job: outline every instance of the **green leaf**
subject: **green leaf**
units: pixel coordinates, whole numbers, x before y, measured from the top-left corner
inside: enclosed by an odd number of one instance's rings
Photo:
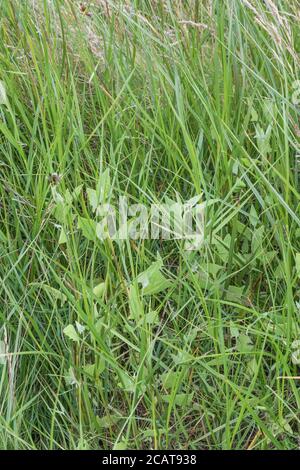
[[[167,389],[172,389],[178,382],[179,373],[175,371],[168,371],[161,376],[163,386]]]
[[[264,260],[266,265],[268,265],[273,261],[275,257],[278,253],[274,250],[272,251],[266,252],[264,255]]]
[[[230,322],[230,334],[232,338],[236,338],[240,335],[238,327],[231,321]]]
[[[246,353],[252,351],[254,346],[253,347],[252,341],[250,337],[244,334],[240,334],[238,338],[237,339],[237,350],[242,353]]]
[[[72,193],[72,201],[76,201],[80,194],[82,190],[83,186],[83,184],[80,184],[80,185],[76,187]]]
[[[201,264],[199,267],[199,272],[206,274],[204,273],[211,275],[212,278],[217,278],[221,269],[224,267],[214,263],[201,263]]]
[[[106,366],[105,359],[101,358],[99,362],[97,363],[87,364],[83,367],[83,371],[89,376],[92,377],[96,376],[95,375],[96,372],[98,376],[99,375],[103,372],[104,372]]]
[[[96,212],[98,207],[102,204],[106,203],[108,198],[111,187],[111,183],[110,178],[109,169],[106,169],[99,177],[97,184],[96,189],[89,188],[88,187],[86,191],[88,200],[93,212]]]
[[[279,263],[277,259],[278,264],[275,270],[274,274],[276,279],[283,279],[285,276],[285,270],[284,263],[283,261],[279,261]]]
[[[135,388],[135,384],[134,381],[127,373],[120,370],[119,372],[121,380],[122,381],[118,383],[118,386],[124,390],[130,392],[134,392]]]
[[[244,288],[242,287],[230,285],[226,293],[226,300],[228,300],[232,302],[241,302],[243,295]]]
[[[64,196],[64,198],[57,190],[56,186],[52,186],[51,189],[53,199],[56,204],[53,211],[55,217],[60,224],[64,224],[68,223],[69,219],[73,220],[75,216],[72,212],[72,203],[73,197],[67,189]]]
[[[160,320],[159,319],[158,312],[153,310],[149,312],[145,315],[145,322],[150,325],[157,324],[158,324]]]
[[[66,383],[69,385],[74,385],[79,386],[79,383],[76,377],[74,369],[72,366],[70,366],[65,376]]]
[[[111,189],[111,183],[109,169],[107,168],[99,177],[97,182],[96,189],[89,188],[88,187],[86,191],[88,200],[93,212],[96,212],[97,208],[102,204],[106,203]]]
[[[162,260],[159,260],[151,264],[147,270],[142,273],[138,275],[137,280],[142,286],[142,293],[145,295],[151,295],[156,294],[170,287],[172,282],[166,278],[160,271],[163,265]]]
[[[95,363],[93,364],[88,364],[83,367],[84,372],[88,375],[93,377],[95,373],[96,364]]]
[[[70,189],[67,189],[64,194],[64,199],[66,203],[70,206],[71,206],[73,198],[69,190]]]
[[[263,238],[264,234],[264,226],[261,226],[253,232],[252,242],[251,247],[252,253],[255,253],[258,249],[262,247]]]
[[[126,450],[127,448],[127,444],[125,440],[123,440],[117,443],[113,446],[113,450]]]
[[[98,425],[100,429],[105,428],[103,429],[109,428],[116,424],[120,419],[120,417],[114,415],[108,414],[110,415],[105,415],[102,417],[96,416],[96,420]]]
[[[248,108],[249,106],[251,116],[250,119],[251,122],[257,122],[259,117],[257,112],[253,105],[253,99],[252,101],[249,97],[247,100]]]
[[[62,226],[59,239],[58,243],[59,245],[64,244],[67,242],[67,237],[64,229]]]
[[[259,151],[261,155],[265,156],[272,151],[270,144],[271,130],[272,132],[272,127],[273,126],[269,125],[265,132],[258,124],[256,127],[256,134],[255,136],[257,140],[257,146]]]
[[[89,446],[88,442],[83,438],[81,437],[79,441],[77,447],[76,445],[76,450],[88,450],[90,449]]]
[[[104,371],[106,367],[106,363],[104,358],[101,358],[98,363],[97,366],[97,373],[100,374]]]
[[[242,191],[246,186],[246,185],[242,179],[241,178],[237,178],[237,179],[232,189],[232,192],[236,193]]]
[[[257,122],[258,120],[258,114],[254,108],[252,106],[251,111],[251,122]]]
[[[276,120],[277,113],[276,102],[272,100],[273,99],[265,98],[262,103],[263,113],[269,123],[271,123],[275,118]]]
[[[93,292],[96,297],[101,298],[102,298],[105,292],[105,282],[101,282],[93,288]]]
[[[51,190],[53,199],[56,204],[60,204],[60,203],[64,204],[65,202],[63,197],[58,191],[56,187],[57,186],[51,186]]]
[[[255,208],[252,204],[249,214],[249,218],[251,225],[253,225],[255,228],[259,221],[259,219]]]
[[[181,350],[183,351],[178,351],[177,355],[175,355],[171,354],[175,364],[177,365],[182,363],[189,362],[192,360],[193,360],[193,356],[189,353],[187,351]]]
[[[141,301],[138,287],[136,284],[132,284],[130,287],[128,296],[129,300],[130,316],[129,318],[133,319],[137,322],[141,319],[143,319],[144,312],[143,305]]]
[[[102,204],[106,202],[108,198],[112,185],[111,186],[110,172],[108,167],[99,177],[96,190],[99,202],[99,204]]]
[[[258,370],[258,364],[256,359],[254,356],[254,358],[250,360],[247,366],[247,370],[250,377],[256,374]]]
[[[77,333],[73,325],[70,324],[64,328],[63,332],[65,335],[66,336],[73,341],[79,343],[80,341],[79,335]]]
[[[92,211],[95,212],[99,204],[99,201],[96,190],[89,188],[87,188],[87,194],[88,200],[92,208]]]
[[[78,217],[78,229],[81,229],[84,237],[91,241],[95,241],[96,239],[96,222],[90,219],[81,217]]]
[[[180,407],[190,405],[192,401],[194,393],[193,392],[188,394],[187,393],[183,393],[177,394],[174,398],[173,394],[166,395],[162,396],[162,400],[165,402],[169,403],[173,403],[178,406]]]

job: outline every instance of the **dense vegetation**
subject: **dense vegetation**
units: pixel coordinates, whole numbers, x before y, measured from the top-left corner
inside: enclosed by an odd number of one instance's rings
[[[173,0],[92,1],[84,3],[73,0],[0,0],[0,414],[0,446],[4,449],[296,449],[299,445],[299,375],[298,360],[300,279],[300,162],[299,83],[300,13],[298,0]],[[196,250],[186,250],[183,240],[99,240],[94,232],[97,217],[92,199],[101,193],[102,202],[116,203],[119,196],[127,196],[131,203],[149,204],[168,199],[186,201],[197,196],[206,203],[204,243]],[[144,272],[149,274],[150,285],[139,282]]]

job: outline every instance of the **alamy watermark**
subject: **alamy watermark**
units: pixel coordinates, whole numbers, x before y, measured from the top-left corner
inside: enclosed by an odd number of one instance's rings
[[[103,240],[109,238],[112,240],[124,240],[128,239],[137,240],[157,239],[166,240],[186,240],[186,249],[197,249],[202,245],[204,237],[205,202],[199,203],[200,196],[183,203],[179,202],[157,203],[147,206],[141,203],[135,204],[129,204],[128,197],[120,196],[117,205],[107,203],[98,205],[96,212],[96,216],[98,220],[96,227],[96,234],[98,239]]]

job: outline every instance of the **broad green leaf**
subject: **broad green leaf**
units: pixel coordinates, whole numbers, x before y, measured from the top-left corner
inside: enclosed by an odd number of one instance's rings
[[[100,429],[105,428],[103,429],[109,428],[116,424],[120,419],[120,418],[121,417],[110,414],[102,417],[96,416],[96,420],[98,425]]]
[[[276,268],[274,273],[275,279],[283,279],[285,275],[285,271],[284,262],[280,260]]]
[[[97,208],[102,204],[106,203],[111,189],[111,183],[109,170],[108,168],[99,176],[96,188],[97,189],[87,188],[87,194],[88,200],[93,212],[96,212]]]
[[[90,219],[81,217],[78,217],[78,229],[81,229],[84,237],[91,241],[95,241],[96,239],[96,222]]]
[[[95,212],[99,204],[99,201],[96,190],[89,188],[87,188],[87,194],[88,200],[91,206],[93,212]]]
[[[51,190],[53,199],[56,204],[63,203],[65,203],[65,201],[63,197],[58,191],[56,187],[57,186],[51,186]]]
[[[186,334],[184,335],[184,339],[186,343],[192,343],[196,338],[198,334],[199,330],[198,326],[193,328],[190,328]]]
[[[262,106],[264,115],[269,123],[271,123],[275,118],[276,120],[277,113],[278,111],[277,110],[275,101],[271,99],[267,98],[266,97],[263,101]]]
[[[111,185],[110,172],[108,167],[99,177],[96,189],[99,201],[99,204],[104,204],[107,200],[112,186]]]
[[[171,354],[175,364],[177,365],[183,363],[191,361],[193,358],[193,356],[189,353],[186,351],[182,350],[177,353],[177,355],[175,355]]]
[[[199,272],[208,274],[212,276],[213,278],[217,277],[221,269],[224,267],[214,263],[201,263],[201,264],[199,267]]]
[[[93,364],[89,364],[84,366],[83,369],[86,374],[90,376],[94,376],[95,372],[96,365],[95,363]]]
[[[230,334],[232,338],[236,338],[240,335],[238,327],[231,321],[230,322]]]
[[[88,443],[87,440],[81,437],[79,441],[77,447],[76,445],[76,450],[89,450],[90,448]]]
[[[91,188],[87,188],[86,192],[88,200],[93,212],[96,212],[97,208],[102,204],[106,203],[108,198],[111,186],[109,171],[107,168],[99,177],[97,184],[96,189]]]
[[[102,358],[98,361],[97,366],[97,373],[100,374],[105,371],[106,366],[106,362],[104,358]]]
[[[165,389],[172,389],[178,382],[179,373],[175,371],[168,371],[161,376],[162,383]]]
[[[175,397],[171,394],[167,395],[163,395],[162,398],[163,401],[169,403],[173,403],[178,406],[180,407],[190,405],[192,401],[193,397],[193,392],[188,394],[184,393],[177,394]]]
[[[105,292],[105,282],[101,282],[93,288],[93,292],[96,297],[101,298],[102,298]]]
[[[250,337],[244,334],[240,334],[238,338],[237,339],[237,350],[242,353],[246,353],[252,351],[254,346],[253,347],[252,341]]]
[[[70,189],[67,189],[64,194],[64,199],[66,203],[70,206],[71,206],[73,199],[72,195],[69,190]]]
[[[67,236],[63,227],[62,226],[61,230],[58,243],[59,245],[61,244],[65,244],[67,241]]]
[[[122,441],[117,443],[113,446],[113,450],[126,450],[127,448],[127,446],[126,441],[122,440]]]
[[[65,335],[66,336],[73,341],[79,343],[80,341],[80,339],[78,334],[76,331],[74,326],[70,324],[64,328],[63,332]]]
[[[259,219],[255,208],[252,204],[249,214],[249,219],[252,226],[256,227],[257,223],[258,225]]]
[[[255,107],[251,107],[251,122],[257,122],[258,120],[258,114],[254,108]]]
[[[243,296],[243,294],[244,288],[242,287],[230,285],[226,293],[226,300],[233,302],[241,303]]]
[[[137,323],[140,319],[143,319],[144,313],[143,305],[141,300],[140,297],[138,286],[136,284],[132,284],[130,287],[128,296],[129,298],[130,318],[134,319]]]
[[[145,295],[151,295],[156,294],[170,287],[172,282],[166,278],[161,272],[161,269],[163,265],[162,260],[159,260],[151,264],[151,265],[147,270],[142,273],[138,275],[137,280],[142,286],[142,293]]]
[[[158,312],[156,311],[149,311],[145,316],[145,322],[150,325],[157,324],[158,324],[160,320],[159,319]]]
[[[69,206],[63,201],[64,202],[58,202],[55,207],[54,210],[54,216],[59,223],[62,224],[66,224],[68,215],[69,215],[71,210]]]
[[[251,247],[252,253],[255,253],[262,245],[264,234],[264,226],[261,226],[253,232],[252,242]]]
[[[186,205],[190,207],[193,207],[200,202],[200,201],[202,197],[202,195],[197,195],[193,197],[192,198],[185,202],[185,206]],[[204,203],[203,208],[205,205]]]
[[[240,178],[237,178],[237,179],[232,189],[232,192],[237,193],[238,191],[238,193],[246,187],[246,185],[244,181]]]
[[[277,253],[274,249],[273,251],[271,251],[264,253],[264,260],[266,265],[269,265],[274,259],[277,255]]]
[[[221,259],[224,263],[227,263],[229,255],[229,251],[231,243],[231,235],[227,234],[223,240],[220,238],[215,236],[213,240],[213,243],[216,247],[219,255]]]
[[[72,193],[72,200],[75,201],[76,201],[80,194],[82,190],[83,186],[83,184],[80,184],[80,185],[76,187]]]
[[[119,387],[129,392],[134,392],[135,388],[135,384],[133,379],[126,373],[122,371],[119,371],[120,376],[121,380],[118,384]]]
[[[74,385],[79,386],[79,383],[75,375],[74,367],[70,366],[65,376],[66,383],[69,385]]]
[[[251,359],[247,365],[247,370],[250,377],[256,374],[258,370],[258,364],[256,359],[255,357]]]
[[[100,374],[105,371],[106,362],[105,364],[105,359],[101,359],[98,363],[88,364],[83,367],[84,372],[88,375],[90,376],[94,376],[96,374],[94,373]]]
[[[248,107],[250,110],[251,118],[250,116],[250,121],[253,122],[257,122],[259,117],[257,112],[253,105],[253,99],[249,98],[247,100]]]
[[[256,134],[255,136],[257,140],[257,146],[259,151],[261,155],[265,156],[270,152],[272,151],[270,144],[270,139],[271,135],[272,127],[270,124],[265,131],[258,125],[256,127]]]

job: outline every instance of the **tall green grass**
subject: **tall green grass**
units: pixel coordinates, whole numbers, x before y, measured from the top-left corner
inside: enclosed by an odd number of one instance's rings
[[[175,0],[92,1],[83,6],[77,1],[0,0],[0,78],[2,85],[0,118],[0,446],[4,449],[296,449],[299,445],[299,369],[293,358],[295,341],[299,339],[299,304],[300,200],[300,160],[298,92],[300,37],[298,1]],[[128,240],[122,243],[87,238],[78,225],[79,217],[94,220],[86,190],[101,185],[109,170],[110,178],[106,198],[114,204],[120,195],[129,197],[131,202],[147,204],[179,196],[185,201],[200,194],[207,207],[204,245],[199,250],[186,251],[181,240]],[[159,255],[163,263],[161,274],[171,282],[149,294],[144,293],[136,278],[153,264]]]

